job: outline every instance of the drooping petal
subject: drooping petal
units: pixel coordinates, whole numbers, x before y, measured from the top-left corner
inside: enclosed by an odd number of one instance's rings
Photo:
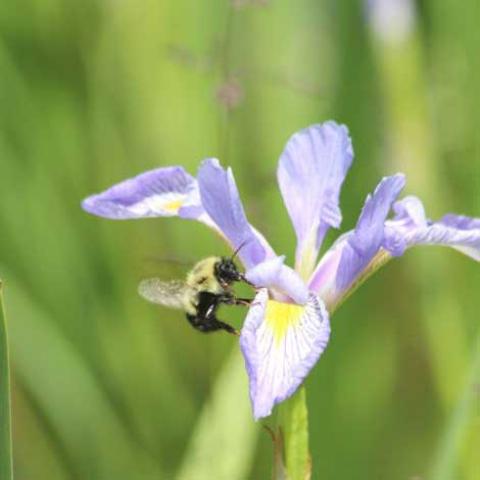
[[[387,242],[385,235],[385,221],[393,203],[405,185],[405,178],[403,174],[397,174],[393,176],[383,178],[375,190],[373,194],[368,195],[355,229],[343,235],[331,248],[322,259],[311,277],[309,284],[310,290],[319,294],[329,303],[334,304],[354,282],[375,257]]]
[[[305,284],[298,274],[292,269],[284,264],[285,256],[278,256],[267,260],[246,271],[246,278],[258,288],[267,288],[271,290],[275,293],[279,293],[285,295],[296,303],[302,305],[307,303],[309,296],[309,292]]]
[[[206,212],[231,244],[234,249],[241,247],[238,255],[244,265],[248,268],[260,263],[268,257],[273,255],[273,250],[263,236],[248,223],[239,195],[231,169],[224,170],[217,159],[206,159],[199,168],[198,179],[201,202]]]
[[[149,217],[172,216],[179,215],[183,208],[196,209],[197,218],[203,213],[200,203],[200,199],[196,180],[181,167],[174,166],[172,167],[158,168],[141,174],[135,177],[121,182],[101,193],[86,198],[82,203],[83,209],[92,214],[112,219],[132,219]]]
[[[304,276],[312,271],[320,246],[329,227],[339,228],[342,219],[339,203],[340,190],[353,158],[353,150],[347,127],[331,121],[325,123],[311,126],[293,135],[288,142],[280,158],[277,174],[280,190],[297,236],[296,269]]]
[[[326,347],[330,336],[330,327],[328,313],[323,303],[316,295],[310,294],[308,303],[302,306],[269,300],[267,290],[262,288],[257,295],[250,309],[241,332],[240,344],[245,360],[250,386],[250,395],[255,419],[270,416],[273,406],[292,395],[315,364]]]
[[[387,239],[396,238],[401,240],[404,246],[403,250],[414,245],[439,245],[452,247],[480,262],[480,219],[450,214],[446,215],[438,222],[431,222],[426,217],[422,203],[417,197],[407,197],[398,202],[394,206],[396,214],[394,218],[386,222],[385,230]]]

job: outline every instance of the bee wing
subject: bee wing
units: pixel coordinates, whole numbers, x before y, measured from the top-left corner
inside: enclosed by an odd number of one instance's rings
[[[184,299],[189,287],[184,282],[178,281],[163,281],[158,278],[150,278],[141,281],[138,287],[138,291],[140,296],[153,303],[160,304],[169,308],[184,309]]]

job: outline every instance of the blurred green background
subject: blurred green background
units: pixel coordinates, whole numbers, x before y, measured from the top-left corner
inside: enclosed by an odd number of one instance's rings
[[[233,167],[249,218],[291,261],[295,238],[276,187],[275,170],[279,154],[291,133],[312,123],[333,119],[349,125],[357,157],[342,191],[343,229],[352,228],[364,199],[382,176],[401,170],[407,174],[407,192],[421,196],[432,219],[451,211],[480,217],[480,166],[478,126],[480,122],[479,5],[477,0],[386,1],[387,9],[369,20],[367,2],[324,0],[203,0],[1,0],[0,5],[0,275],[4,281],[12,364],[14,467],[17,480],[270,479],[272,448],[267,432],[251,418],[244,369],[236,341],[226,334],[203,336],[191,329],[180,314],[146,304],[135,292],[138,279],[151,275],[181,277],[186,269],[160,260],[173,257],[189,263],[207,255],[229,251],[210,231],[197,223],[167,219],[115,222],[89,216],[80,209],[81,198],[155,166],[181,164],[194,174],[201,158],[216,156]],[[331,344],[307,381],[314,479],[479,479],[480,423],[480,266],[469,259],[447,249],[416,248],[378,273],[334,315]],[[224,310],[223,316],[240,326],[243,313]]]

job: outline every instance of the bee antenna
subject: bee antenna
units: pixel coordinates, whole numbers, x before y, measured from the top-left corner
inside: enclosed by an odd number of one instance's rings
[[[247,244],[249,240],[246,240],[242,242],[233,253],[231,257],[232,262],[236,257],[242,248]]]

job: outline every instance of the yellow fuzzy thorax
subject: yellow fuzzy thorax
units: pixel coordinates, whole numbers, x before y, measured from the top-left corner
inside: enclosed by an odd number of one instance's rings
[[[186,283],[190,288],[215,294],[219,294],[223,292],[223,289],[215,276],[215,265],[222,259],[219,257],[208,257],[198,262],[189,273],[187,276]]]
[[[274,337],[277,344],[281,342],[287,333],[288,329],[295,326],[300,320],[306,307],[298,305],[280,302],[273,300],[269,300],[267,304],[265,317],[267,324],[273,332]]]

